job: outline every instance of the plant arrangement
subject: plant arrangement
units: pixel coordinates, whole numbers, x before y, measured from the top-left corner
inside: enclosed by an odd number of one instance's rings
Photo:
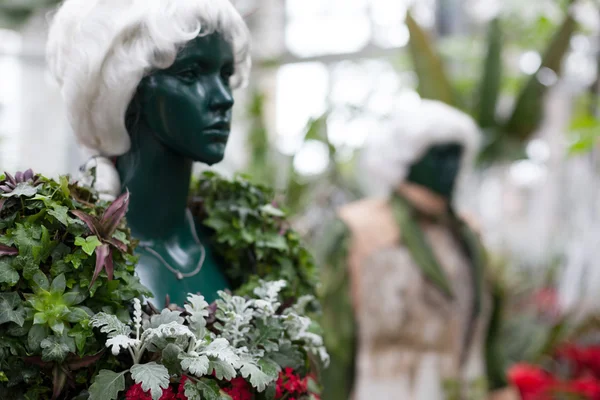
[[[29,400],[68,399],[308,399],[317,398],[314,374],[329,361],[317,326],[307,315],[315,311],[313,261],[285,220],[285,214],[273,204],[268,190],[251,185],[241,178],[228,182],[215,175],[206,175],[199,185],[202,221],[213,230],[221,253],[233,266],[231,275],[239,288],[233,293],[220,292],[218,301],[210,305],[200,295],[190,295],[184,309],[168,308],[159,312],[149,302],[142,308],[141,298],[152,296],[135,275],[135,244],[124,222],[130,196],[126,192],[111,204],[98,200],[95,193],[63,177],[56,181],[36,175],[30,171],[0,176],[0,350],[0,398]],[[223,226],[227,220],[237,226],[237,230]],[[218,210],[225,205],[230,214]]]
[[[309,375],[316,365],[327,365],[328,359],[321,336],[314,332],[318,329],[305,314],[305,308],[313,299],[306,295],[287,307],[282,304],[282,291],[286,285],[285,281],[260,282],[251,296],[242,297],[219,291],[220,299],[211,307],[200,295],[190,295],[184,309],[143,312],[140,300],[134,299],[133,321],[125,323],[109,313],[97,313],[91,320],[91,324],[107,335],[106,345],[114,355],[127,354],[121,371],[101,370],[89,390],[89,399],[117,400],[125,394],[126,400],[209,399],[228,399],[239,400],[262,399],[311,399],[317,397],[309,391]]]
[[[71,398],[82,390],[101,365],[109,367],[115,362],[106,358],[102,334],[93,330],[90,320],[99,312],[109,313],[116,319],[129,320],[129,310],[124,306],[136,298],[151,295],[134,274],[135,259],[130,234],[122,222],[127,209],[129,196],[125,194],[110,205],[97,200],[93,193],[62,177],[57,181],[44,178],[29,171],[13,175],[6,173],[0,180],[0,399],[26,399]]]
[[[258,285],[259,280],[273,281],[282,279],[289,283],[282,292],[286,301],[297,299],[304,295],[314,295],[316,284],[315,266],[312,256],[302,244],[300,235],[291,228],[285,212],[278,208],[272,191],[265,187],[251,182],[243,176],[237,176],[231,180],[225,179],[213,172],[205,172],[192,186],[190,204],[191,211],[203,225],[212,231],[213,245],[229,267],[226,272],[238,295],[249,295]]]

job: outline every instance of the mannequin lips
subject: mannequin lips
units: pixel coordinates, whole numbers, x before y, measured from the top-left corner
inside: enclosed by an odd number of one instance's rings
[[[220,142],[226,142],[230,133],[230,123],[223,121],[219,121],[205,128],[202,133],[215,141]]]

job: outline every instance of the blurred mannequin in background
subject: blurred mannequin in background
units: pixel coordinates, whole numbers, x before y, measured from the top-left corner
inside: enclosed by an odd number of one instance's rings
[[[322,276],[325,338],[332,361],[322,381],[326,384],[323,400],[370,399],[437,400],[479,400],[488,398],[488,391],[505,386],[502,363],[493,340],[497,330],[497,321],[490,323],[495,303],[491,284],[486,277],[486,256],[478,236],[453,209],[453,195],[458,181],[477,153],[479,138],[478,128],[469,116],[442,103],[423,99],[415,110],[397,115],[391,129],[368,148],[366,159],[367,168],[366,180],[386,188],[387,197],[362,200],[341,208],[322,254]]]

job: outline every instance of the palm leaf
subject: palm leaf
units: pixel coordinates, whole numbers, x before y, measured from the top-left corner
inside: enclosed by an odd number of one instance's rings
[[[527,140],[538,126],[542,118],[544,95],[547,89],[538,79],[535,73],[529,79],[518,96],[514,110],[505,127],[506,135],[522,141]],[[571,14],[567,14],[565,18],[550,42],[543,56],[541,67],[551,69],[559,76],[561,72],[561,65],[565,55],[569,47],[571,38],[576,28],[576,22]]]
[[[484,63],[484,67],[483,74],[479,91],[478,106],[479,110],[478,115],[479,126],[484,129],[496,126],[496,111],[498,98],[500,90],[502,73],[502,32],[500,20],[497,18],[490,22],[487,41],[487,54]]]
[[[441,57],[436,50],[432,41],[425,31],[422,29],[408,12],[405,20],[410,34],[409,47],[415,70],[419,80],[418,91],[421,97],[429,99],[438,100],[450,105],[456,106],[456,100],[453,89],[446,74]]]

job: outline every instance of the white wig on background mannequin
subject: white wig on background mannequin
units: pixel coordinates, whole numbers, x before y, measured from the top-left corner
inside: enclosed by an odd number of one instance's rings
[[[372,134],[361,156],[360,163],[364,174],[361,178],[367,191],[375,195],[387,195],[400,185],[406,178],[412,165],[421,159],[433,145],[455,143],[462,145],[463,153],[458,180],[462,178],[467,168],[474,160],[479,149],[480,141],[480,132],[478,127],[470,116],[459,110],[439,101],[421,99],[413,105],[396,110],[384,131]]]
[[[65,0],[56,13],[51,24],[47,49],[47,58],[50,69],[58,82],[66,105],[68,117],[79,143],[96,156],[108,157],[122,155],[128,151],[131,144],[125,123],[126,111],[142,78],[154,69],[166,69],[173,64],[180,49],[188,42],[200,35],[218,32],[232,45],[236,63],[235,74],[230,82],[234,88],[246,83],[250,68],[249,33],[246,24],[229,0]],[[102,191],[101,186],[114,189],[120,182],[113,182],[117,171],[111,171],[107,161],[98,159],[98,189]]]

